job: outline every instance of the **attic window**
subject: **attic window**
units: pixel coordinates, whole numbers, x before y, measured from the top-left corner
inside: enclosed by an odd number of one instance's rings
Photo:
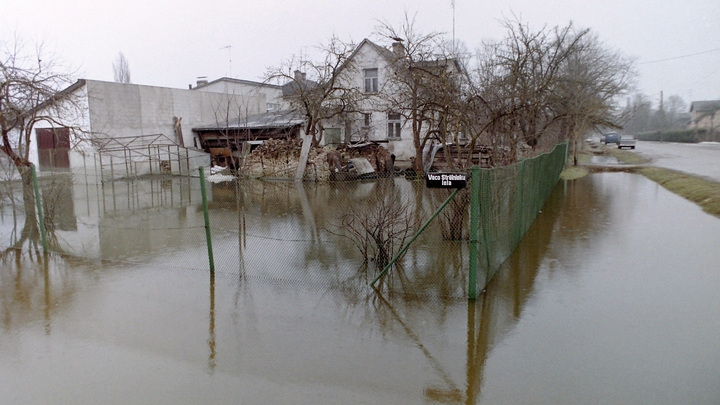
[[[378,68],[373,68],[371,69],[364,69],[364,93],[378,93]]]

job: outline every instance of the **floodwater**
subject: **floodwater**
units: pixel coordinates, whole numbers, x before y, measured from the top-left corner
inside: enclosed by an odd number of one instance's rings
[[[53,244],[67,254],[53,254],[46,260],[32,251],[20,255],[4,249],[18,240],[23,218],[2,207],[0,234],[3,256],[0,274],[0,396],[2,404],[364,404],[558,404],[562,403],[717,404],[720,400],[720,221],[643,177],[628,173],[601,173],[559,184],[517,249],[477,301],[416,296],[385,296],[368,289],[346,288],[347,274],[355,274],[353,246],[328,239],[329,218],[312,202],[337,192],[321,186],[300,192],[294,185],[251,190],[241,198],[221,188],[211,188],[214,247],[219,258],[214,276],[209,273],[197,186],[180,182],[119,184],[101,189],[75,184],[66,204],[59,205]],[[352,190],[359,199],[373,184]]]

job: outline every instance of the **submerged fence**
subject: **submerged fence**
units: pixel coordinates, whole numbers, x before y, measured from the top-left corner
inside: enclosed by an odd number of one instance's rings
[[[199,177],[141,178],[98,184],[71,177],[67,182],[41,180],[40,188],[51,234],[49,252],[62,252],[63,257],[102,259],[105,266],[114,261],[137,264],[152,263],[152,268],[208,270],[208,246],[212,247],[212,265],[219,276],[315,290],[332,290],[349,297],[368,296],[369,285],[396,255],[400,257],[376,285],[380,291],[420,299],[462,298],[481,290],[510,255],[537,215],[556,183],[566,158],[567,144],[561,144],[549,153],[505,167],[494,169],[474,169],[469,187],[460,190],[428,189],[422,179],[395,177],[339,182],[307,182],[240,180],[211,176],[208,183],[204,199]],[[70,199],[70,204],[58,202]]]
[[[479,212],[479,237],[478,252],[479,266],[484,272],[484,285],[492,278],[502,263],[509,257],[533,222],[558,181],[567,157],[568,143],[558,144],[551,152],[509,166],[492,169],[479,169],[479,206],[475,207]]]

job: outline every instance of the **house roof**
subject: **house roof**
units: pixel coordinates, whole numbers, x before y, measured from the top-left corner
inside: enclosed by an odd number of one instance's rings
[[[289,96],[297,92],[301,88],[304,90],[309,90],[314,88],[318,86],[318,83],[312,80],[307,79],[303,78],[292,80],[288,82],[281,86],[283,96]]]
[[[41,110],[54,103],[67,97],[74,92],[79,89],[83,88],[86,84],[86,79],[79,79],[67,87],[57,92],[50,97],[33,108],[25,113],[27,115],[31,115]]]
[[[720,110],[720,100],[707,100],[703,101],[694,101],[691,103],[690,112],[699,112],[697,113],[706,112],[712,112]]]
[[[246,118],[240,118],[223,123],[212,124],[191,129],[196,132],[215,131],[233,129],[261,129],[284,128],[288,128],[301,125],[305,122],[305,118],[299,113],[293,110],[283,110],[279,111],[272,111],[261,114],[250,116]]]
[[[226,77],[223,77],[192,88],[192,90],[202,89],[202,88],[210,86],[216,83],[223,82],[228,82],[232,83],[249,85],[265,87],[276,88],[276,89],[282,87],[280,86],[268,83],[252,81],[248,80],[238,79]]]
[[[399,56],[389,49],[375,43],[366,38],[357,45],[355,49],[348,58],[348,62],[346,64],[353,59],[363,46],[363,45],[367,45],[375,50],[377,54],[384,58],[390,63],[396,62],[399,58]],[[433,60],[422,60],[417,62],[417,66],[422,66],[429,69],[434,69],[440,67],[445,68],[452,66],[456,71],[465,74],[464,70],[457,58],[440,58]],[[340,71],[346,66],[344,65],[337,71]]]
[[[357,45],[342,66],[339,67],[336,73],[337,74],[343,71],[346,67],[355,57],[363,46],[367,45],[374,49],[377,53],[391,63],[396,59],[395,54],[391,51],[365,38]]]

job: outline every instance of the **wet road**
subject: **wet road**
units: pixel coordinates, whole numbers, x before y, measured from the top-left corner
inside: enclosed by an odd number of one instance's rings
[[[720,143],[702,143],[698,144],[676,143],[642,142],[638,142],[634,152],[642,156],[652,160],[652,165],[680,171],[700,176],[720,183]]]
[[[267,198],[244,218],[237,216],[235,196],[224,202],[218,192],[210,214],[227,225],[227,233],[217,235],[216,252],[225,253],[214,276],[204,269],[202,214],[188,194],[169,195],[172,187],[132,187],[152,195],[152,206],[140,210],[140,199],[120,191],[109,201],[74,199],[73,220],[66,219],[57,242],[83,246],[84,257],[55,255],[46,263],[32,253],[6,257],[0,269],[0,402],[4,404],[340,404],[576,404],[716,404],[720,402],[720,271],[720,220],[641,176],[628,173],[600,173],[558,185],[538,218],[484,294],[476,303],[411,296],[386,297],[327,281],[328,275],[340,276],[350,255],[321,232],[328,206],[313,207],[295,193],[314,199],[324,190],[264,189],[253,193]],[[0,217],[3,250],[7,244],[9,223],[22,221],[6,214]],[[229,230],[248,229],[242,239]],[[281,273],[292,266],[300,272]]]

